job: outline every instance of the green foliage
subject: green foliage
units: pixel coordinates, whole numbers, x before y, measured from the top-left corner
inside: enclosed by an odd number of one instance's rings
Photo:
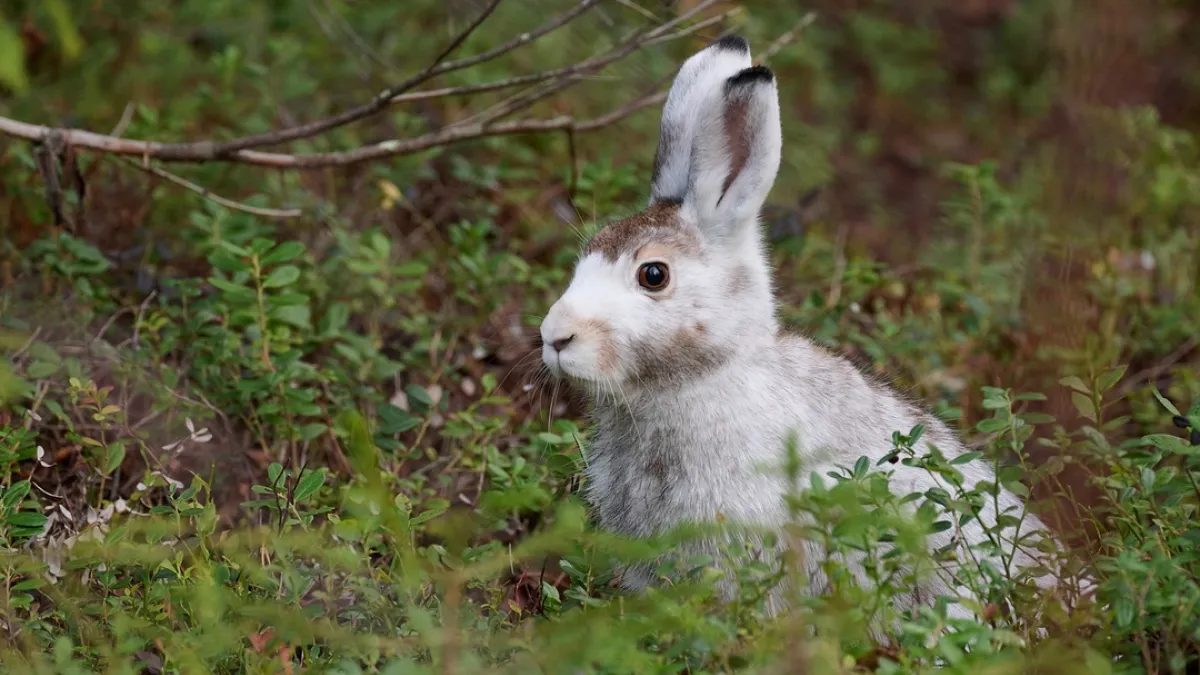
[[[975,76],[951,72],[952,34],[926,9],[874,1],[821,17],[774,59],[785,112],[785,157],[774,202],[787,208],[811,187],[825,185],[840,210],[803,216],[803,233],[774,241],[784,322],[881,373],[958,425],[1008,489],[1027,495],[1084,464],[1098,468],[1098,503],[1077,506],[1097,533],[1063,564],[1095,580],[1095,596],[1039,594],[1030,581],[1047,570],[1012,566],[1011,533],[1029,514],[1015,510],[983,524],[989,540],[965,556],[925,549],[928,535],[972,521],[998,485],[965,483],[957,465],[926,445],[923,428],[892,430],[893,453],[811,477],[788,447],[796,526],[783,534],[822,541],[830,593],[799,597],[796,614],[768,620],[763,610],[773,584],[804,581],[796,559],[766,564],[745,541],[693,560],[667,554],[706,527],[633,542],[593,529],[580,496],[589,440],[559,386],[522,376],[535,356],[525,335],[569,277],[572,258],[587,230],[643,205],[658,119],[648,112],[593,135],[496,138],[353,170],[280,174],[213,163],[171,169],[248,205],[301,204],[305,217],[285,222],[257,218],[154,183],[128,167],[85,155],[89,207],[75,227],[54,228],[30,146],[0,147],[0,190],[7,208],[0,258],[0,624],[6,673],[419,673],[430,672],[759,673],[1186,673],[1200,659],[1200,381],[1195,336],[1200,334],[1200,150],[1194,130],[1173,126],[1150,107],[1100,113],[1110,144],[1096,151],[1122,169],[1121,199],[1084,238],[1045,195],[1055,175],[1027,131],[1043,122],[1055,93],[1051,15],[1061,3],[1017,2],[988,28],[970,27]],[[108,131],[129,107],[127,137],[167,140],[220,139],[329,115],[412,73],[463,24],[459,2],[270,2],[100,3],[85,12],[53,0],[18,3],[0,15],[0,115]],[[1096,307],[1096,325],[1078,345],[1029,351],[1029,283],[1040,255],[1077,238],[1092,247],[1078,292]],[[573,30],[549,36],[498,61],[444,76],[435,86],[477,84],[587,56],[662,8],[611,2]],[[584,118],[646,89],[700,43],[659,46],[563,99]],[[291,146],[298,151],[330,150],[405,135],[468,114],[460,99],[438,99]],[[505,3],[456,55],[479,54],[540,23],[562,2]],[[920,577],[949,574],[983,599],[971,619],[952,618],[953,597],[908,615],[897,608]],[[800,18],[790,2],[746,6],[733,25],[758,47]],[[918,248],[902,192],[935,183],[934,235]],[[613,588],[616,562],[654,561],[662,586],[632,597]],[[1032,353],[1056,364],[1043,396],[1015,384]],[[900,462],[936,475],[940,487],[909,495],[888,474]],[[713,590],[722,565],[735,571],[737,601],[722,604]],[[887,234],[874,249],[844,234],[851,220]],[[23,21],[49,40],[50,51],[26,60]],[[1055,420],[1045,406],[1059,395],[1080,421]],[[845,563],[865,557],[870,584],[856,584]],[[981,552],[1000,553],[999,567],[977,561]]]

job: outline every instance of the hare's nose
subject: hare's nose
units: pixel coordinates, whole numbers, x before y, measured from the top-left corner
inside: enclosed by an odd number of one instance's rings
[[[561,352],[575,339],[576,335],[573,334],[569,336],[551,341],[551,345],[556,352]]]

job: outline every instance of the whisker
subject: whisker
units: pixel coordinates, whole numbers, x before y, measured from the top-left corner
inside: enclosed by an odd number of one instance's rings
[[[533,357],[540,356],[540,350],[531,350],[513,364],[501,379],[497,385],[498,389],[506,382],[509,376],[519,368],[525,365]]]
[[[552,393],[547,416],[547,430],[552,431],[553,420],[554,414],[554,410],[558,403],[558,394],[561,381],[560,379],[556,379]]]

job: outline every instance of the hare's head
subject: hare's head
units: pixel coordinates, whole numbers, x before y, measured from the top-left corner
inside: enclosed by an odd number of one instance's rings
[[[781,137],[778,97],[773,74],[765,67],[752,65],[748,44],[741,37],[726,37],[688,58],[678,73],[664,107],[648,208],[635,216],[606,225],[589,241],[579,260],[568,288],[551,308],[541,326],[543,360],[552,372],[589,385],[595,391],[615,394],[691,380],[743,352],[768,347],[777,330],[768,265],[758,229],[758,213],[774,181],[780,161]]]

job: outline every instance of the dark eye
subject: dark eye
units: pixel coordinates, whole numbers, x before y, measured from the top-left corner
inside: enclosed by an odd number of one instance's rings
[[[665,263],[657,262],[644,263],[639,269],[638,274],[638,283],[644,288],[651,291],[661,291],[668,285],[669,279],[668,267]]]

